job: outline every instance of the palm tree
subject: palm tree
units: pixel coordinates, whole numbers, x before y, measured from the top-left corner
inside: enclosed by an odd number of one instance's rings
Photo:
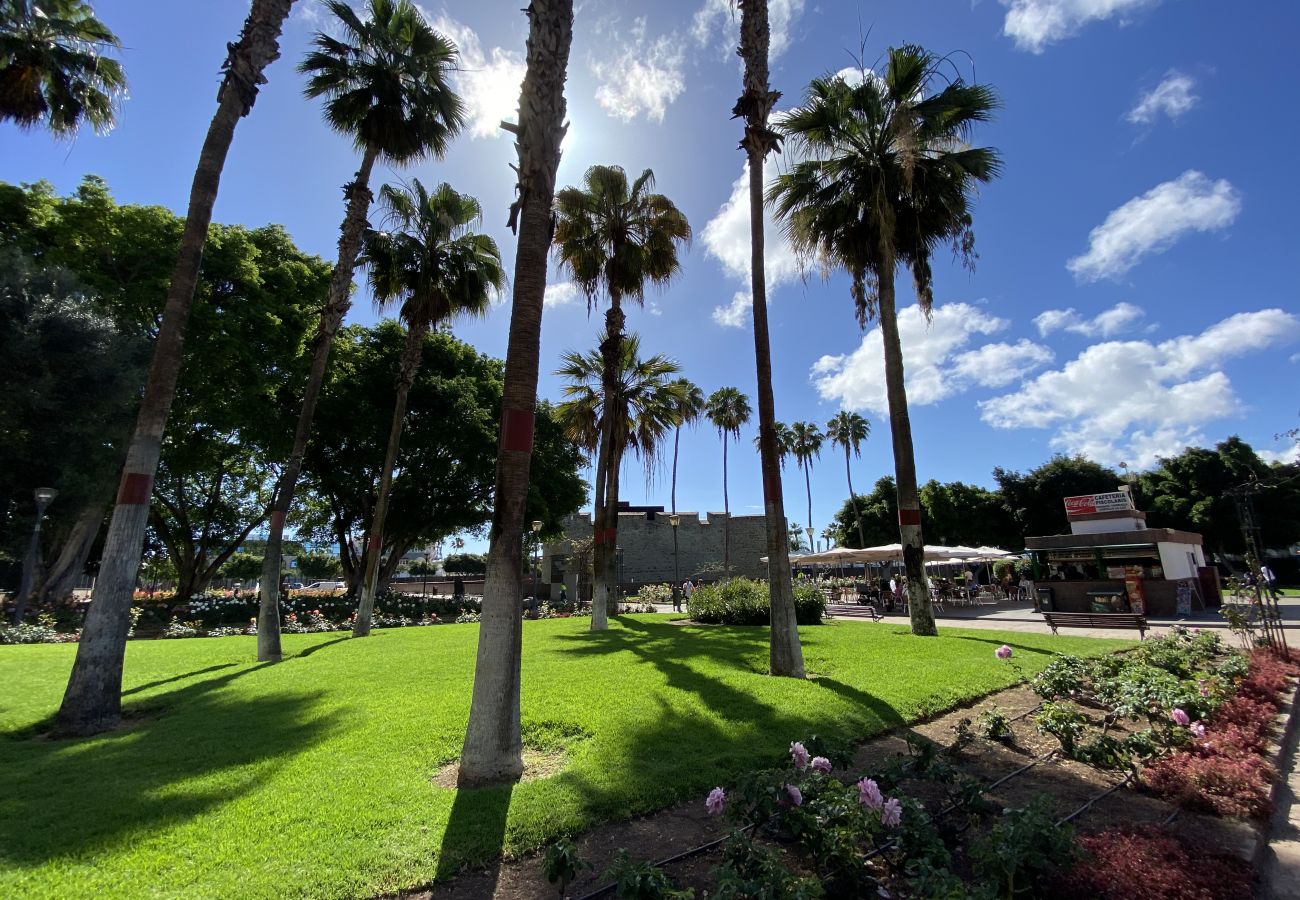
[[[730,578],[729,535],[730,521],[728,487],[728,437],[738,440],[741,427],[749,421],[752,412],[748,398],[735,387],[723,387],[712,393],[707,400],[706,415],[718,431],[723,447],[723,467],[724,511],[726,518],[724,525],[724,577]]]
[[[743,90],[733,110],[733,117],[742,117],[746,125],[741,145],[746,154],[749,179],[751,250],[751,287],[757,385],[760,454],[764,491],[771,619],[769,654],[769,669],[772,675],[803,678],[806,672],[797,628],[788,545],[788,525],[785,515],[782,490],[780,453],[777,442],[764,266],[763,168],[767,154],[779,148],[779,135],[768,126],[769,115],[780,94],[769,89],[770,30],[767,0],[736,0],[741,13],[739,54],[744,62]]]
[[[128,85],[120,63],[104,55],[106,50],[120,50],[121,44],[112,31],[95,17],[93,9],[82,0],[11,0],[0,0],[0,121],[10,120],[27,129],[43,121],[54,135],[73,135],[84,120],[100,133],[106,133],[114,127],[116,108]]]
[[[847,482],[858,530],[859,547],[865,547],[865,540],[861,515],[851,481],[850,452],[854,456],[860,457],[860,447],[870,434],[870,422],[859,414],[847,411],[841,411],[826,424],[826,436],[831,442],[832,446],[843,446],[845,453]]]
[[[776,421],[773,426],[780,470],[784,471],[785,462],[793,452],[793,435],[789,426],[782,422]],[[753,441],[756,450],[761,451],[762,437],[761,432],[756,434]]]
[[[677,412],[678,423],[675,428],[671,488],[671,514],[677,517],[676,492],[677,470],[679,451],[680,435],[683,425],[694,425],[703,413],[705,408],[705,398],[701,389],[686,379],[677,379],[681,390],[681,400]],[[673,526],[674,572],[673,593],[676,598],[681,586],[680,572],[678,566],[678,540],[677,527]],[[675,598],[674,607],[678,605]]]
[[[913,634],[936,634],[924,571],[920,505],[895,301],[895,270],[900,263],[911,269],[919,305],[928,313],[932,303],[931,253],[946,242],[970,265],[974,259],[971,207],[976,184],[992,180],[1000,172],[1000,159],[993,149],[972,147],[966,142],[976,124],[989,120],[999,101],[992,89],[951,77],[945,62],[915,45],[890,50],[883,75],[866,75],[854,86],[838,76],[816,79],[809,85],[803,105],[783,119],[782,129],[802,158],[777,180],[769,193],[796,249],[820,260],[823,270],[846,268],[852,279],[851,291],[860,325],[878,317],[884,345],[885,373],[895,464],[901,540],[907,574]]]
[[[122,670],[133,592],[141,560],[153,482],[157,471],[162,440],[183,358],[184,334],[223,167],[238,121],[251,111],[266,67],[279,56],[279,35],[292,0],[254,0],[238,41],[229,45],[217,109],[205,137],[191,189],[190,202],[176,264],[164,306],[149,373],[103,549],[100,570],[68,685],[56,720],[56,730],[66,734],[91,734],[114,727],[120,719]]]
[[[659,355],[646,360],[640,359],[640,338],[632,333],[621,342],[621,356],[615,375],[613,392],[606,392],[606,376],[603,352],[608,336],[603,334],[600,349],[584,354],[569,352],[563,355],[561,367],[554,372],[568,381],[563,392],[568,399],[556,409],[569,438],[591,453],[596,453],[607,435],[612,435],[608,454],[621,459],[625,450],[630,449],[643,461],[647,474],[653,472],[668,430],[681,424],[681,410],[690,386],[684,379],[670,379],[681,370],[676,362]],[[603,621],[592,630],[607,628],[607,612],[596,598],[593,602],[593,618],[599,616]]]
[[[344,190],[346,210],[338,243],[338,256],[314,344],[313,357],[290,453],[277,486],[270,514],[258,624],[258,659],[276,661],[280,660],[279,578],[283,532],[301,468],[334,337],[350,306],[353,270],[363,241],[372,194],[368,183],[375,162],[381,160],[404,166],[434,155],[440,159],[463,123],[462,102],[447,83],[457,64],[457,49],[448,39],[432,30],[411,0],[369,0],[368,18],[363,20],[344,0],[331,0],[326,4],[341,29],[339,38],[318,31],[313,41],[314,48],[297,68],[309,77],[305,93],[308,98],[325,98],[325,119],[332,129],[351,138],[363,155],[360,168]]]
[[[363,256],[373,294],[379,306],[401,299],[400,317],[408,328],[397,381],[394,412],[367,549],[365,572],[353,633],[357,637],[369,635],[377,585],[387,509],[409,392],[419,369],[428,330],[458,315],[483,316],[488,310],[493,296],[502,289],[505,278],[498,247],[492,238],[471,230],[482,222],[481,207],[475,198],[458,193],[444,182],[430,194],[417,178],[406,189],[385,185],[379,190],[392,231],[369,231]]]
[[[631,184],[624,170],[616,166],[593,166],[585,173],[582,187],[567,187],[557,194],[554,242],[559,251],[560,262],[587,296],[590,310],[602,288],[609,298],[602,351],[605,367],[605,394],[612,394],[620,360],[625,318],[621,304],[625,297],[642,303],[647,283],[664,286],[679,272],[678,246],[690,240],[691,232],[687,219],[667,197],[653,192],[654,174],[648,168]],[[597,450],[593,524],[594,588],[592,630],[606,628],[604,611],[611,585],[616,583],[616,555],[620,461],[609,420]]]
[[[791,453],[795,458],[798,465],[805,475],[807,493],[808,513],[807,528],[813,529],[810,477],[813,459],[819,457],[824,437],[815,423],[797,422],[790,427],[791,439]]]
[[[552,205],[565,128],[566,105],[564,90],[572,40],[573,0],[530,0],[524,13],[530,18],[525,75],[521,88],[518,124],[502,125],[516,135],[518,185],[508,224],[519,232],[513,280],[513,299],[503,384],[502,413],[494,494],[495,500],[470,713],[458,773],[458,787],[465,788],[517,780],[523,772],[520,707],[522,544],[529,480],[539,364],[540,334],[552,224]]]

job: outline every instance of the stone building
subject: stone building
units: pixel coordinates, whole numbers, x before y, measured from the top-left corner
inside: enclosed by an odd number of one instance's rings
[[[674,575],[673,529],[663,507],[633,507],[622,503],[618,522],[619,581],[629,595],[646,583],[672,583]],[[703,520],[698,512],[679,512],[678,539],[678,566],[681,580],[713,581],[723,577],[725,513],[710,513]],[[577,596],[580,563],[574,554],[590,544],[593,529],[590,513],[572,514],[564,520],[565,539],[543,545],[541,568],[544,594],[557,595],[562,582],[571,598]],[[767,566],[758,560],[767,555],[765,516],[730,516],[730,546],[731,574],[735,577],[766,578]]]

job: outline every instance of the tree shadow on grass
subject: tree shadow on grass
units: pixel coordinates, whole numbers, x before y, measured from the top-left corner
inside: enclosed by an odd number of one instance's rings
[[[232,667],[236,663],[223,663],[166,678],[157,680],[132,687],[121,692],[121,696],[125,697],[171,683],[219,671]]]
[[[252,791],[294,756],[322,740],[336,725],[336,715],[312,715],[311,710],[320,693],[286,692],[251,697],[233,696],[220,690],[235,679],[263,667],[255,666],[172,691],[128,709],[128,727],[92,738],[56,741],[43,739],[0,743],[0,766],[12,773],[23,773],[0,797],[0,860],[25,867],[58,858],[103,853],[135,838],[181,823]]]
[[[487,859],[492,861],[485,870],[475,874],[475,885],[488,897],[494,896],[501,865],[511,799],[515,786],[507,783],[501,786],[458,790],[442,837],[435,878],[441,880],[457,873],[462,867]]]
[[[336,638],[308,647],[297,653],[285,658],[286,660],[306,658],[323,649],[352,639],[350,635]]]

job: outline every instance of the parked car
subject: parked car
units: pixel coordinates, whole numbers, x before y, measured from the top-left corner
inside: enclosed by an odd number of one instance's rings
[[[346,591],[346,583],[341,581],[318,581],[310,584],[306,586],[305,590],[315,590]]]
[[[287,585],[288,589],[293,590],[300,590],[304,589],[303,583],[299,582],[294,582]]]

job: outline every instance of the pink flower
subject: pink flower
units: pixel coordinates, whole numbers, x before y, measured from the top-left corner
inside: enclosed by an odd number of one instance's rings
[[[1202,739],[1205,737],[1206,731],[1204,724],[1198,721],[1191,724],[1190,726],[1190,730],[1193,736],[1198,739]]]
[[[832,769],[832,763],[825,757],[819,756],[813,758],[811,762],[811,768],[819,772],[826,773],[830,773]]]
[[[786,801],[789,805],[797,807],[802,805],[803,799],[800,789],[796,785],[786,784],[785,789],[787,797]]]
[[[1177,724],[1181,726],[1188,726],[1191,720],[1188,714],[1180,708],[1176,708],[1172,711],[1171,716],[1172,720]]]
[[[1210,691],[1206,684],[1206,681],[1203,679],[1198,681],[1198,688],[1199,692],[1202,697],[1209,697]]]
[[[804,745],[800,742],[791,742],[789,750],[795,768],[801,771],[807,768],[809,764],[810,756]]]
[[[710,815],[718,815],[723,811],[726,799],[725,791],[720,787],[715,787],[708,795],[706,799],[706,809]]]
[[[1012,648],[1005,644],[995,650],[995,656],[1001,659],[1008,659],[1012,657],[1013,653]]]
[[[898,826],[901,821],[901,814],[902,810],[900,801],[895,798],[891,798],[883,804],[881,819],[882,825],[888,828],[892,828]]]
[[[884,799],[875,781],[869,778],[863,778],[857,784],[859,792],[859,802],[871,809],[881,809],[884,803]]]

